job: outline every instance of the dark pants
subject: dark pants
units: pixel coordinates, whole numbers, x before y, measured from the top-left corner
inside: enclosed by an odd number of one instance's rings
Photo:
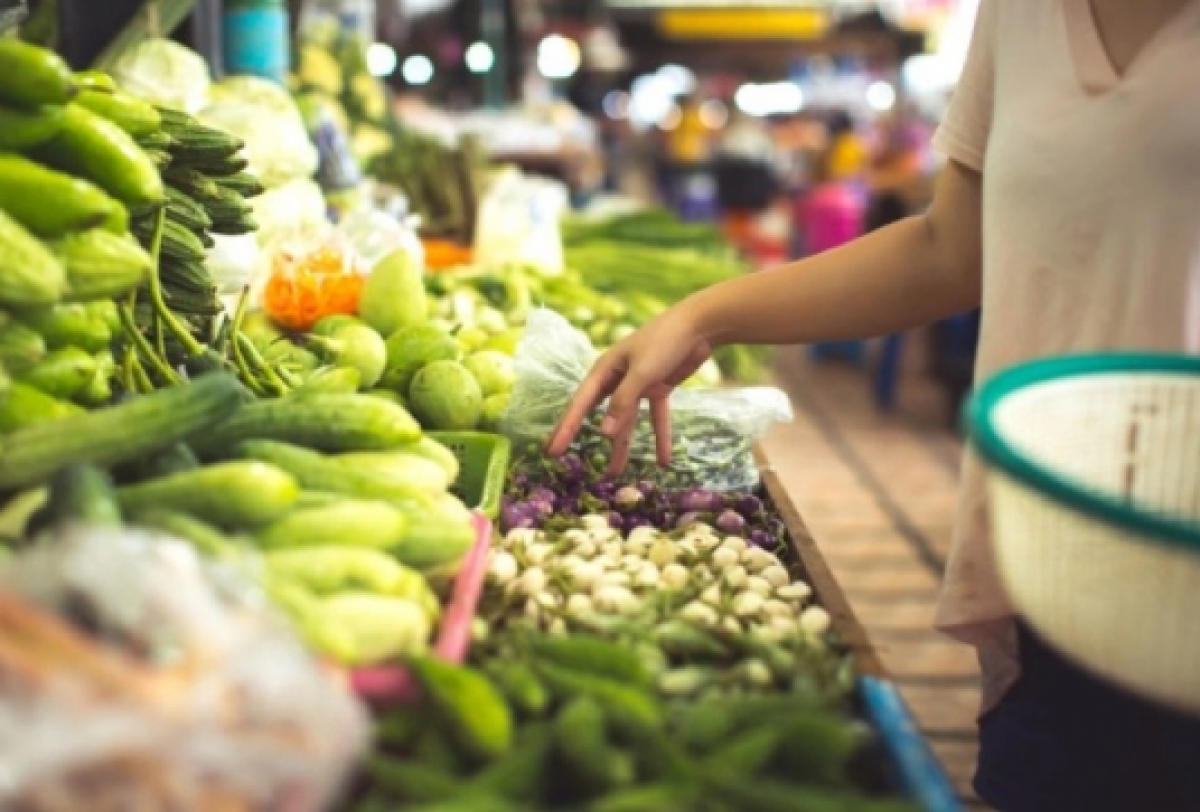
[[[1200,812],[1200,720],[1184,716],[1131,695],[1091,675],[1060,656],[1022,625],[1019,629],[1022,676],[1000,703],[980,720],[980,751],[974,789],[985,802],[1003,812]]]

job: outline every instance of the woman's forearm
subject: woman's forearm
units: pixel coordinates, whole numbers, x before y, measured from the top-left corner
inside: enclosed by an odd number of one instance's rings
[[[907,218],[840,248],[779,268],[747,275],[699,292],[683,303],[700,332],[714,345],[738,343],[791,344],[870,337],[896,332],[971,309],[980,303],[979,175],[955,165],[949,177],[939,181],[938,198],[928,213]]]

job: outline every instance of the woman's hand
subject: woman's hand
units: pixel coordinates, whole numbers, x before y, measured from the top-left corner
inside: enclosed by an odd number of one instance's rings
[[[698,329],[685,303],[671,309],[616,345],[600,358],[582,383],[550,440],[548,452],[556,456],[564,453],[574,440],[584,420],[606,398],[611,398],[600,430],[613,442],[609,473],[618,475],[627,464],[640,403],[644,399],[649,400],[651,421],[656,437],[656,451],[659,464],[666,465],[669,461],[672,442],[668,398],[673,389],[693,374],[711,355],[711,345]]]

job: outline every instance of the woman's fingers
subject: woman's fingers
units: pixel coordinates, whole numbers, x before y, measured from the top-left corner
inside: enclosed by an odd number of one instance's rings
[[[621,381],[617,359],[605,356],[597,362],[579,387],[551,436],[547,451],[552,456],[559,456],[565,453],[574,440],[587,416],[614,390]]]
[[[650,401],[650,414],[652,426],[655,434],[656,455],[658,464],[663,467],[670,464],[672,445],[672,434],[669,398],[669,389],[665,393],[652,397]]]
[[[621,383],[611,397],[601,428],[602,433],[609,438],[612,444],[609,472],[614,475],[621,473],[627,465],[634,431],[636,427],[639,407],[645,388],[640,378],[627,373]]]

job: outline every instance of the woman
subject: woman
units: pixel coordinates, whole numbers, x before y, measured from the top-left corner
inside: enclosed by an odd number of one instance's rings
[[[694,295],[611,350],[595,365],[551,441],[551,452],[565,449],[586,413],[611,394],[603,428],[613,440],[613,467],[624,466],[639,400],[648,398],[663,460],[669,455],[667,395],[718,345],[734,342],[789,344],[893,333],[983,305],[977,372],[980,380],[1002,367],[1038,356],[1116,349],[1178,351],[1200,343],[1200,0],[982,0],[968,63],[936,142],[949,158],[928,211],[893,224],[842,248],[777,270],[732,280]],[[1069,665],[1017,622],[997,577],[986,535],[986,513],[980,468],[967,457],[954,546],[936,620],[938,627],[978,647],[985,695],[976,790],[1002,812],[1200,810],[1200,749],[1195,724],[1116,690]]]

